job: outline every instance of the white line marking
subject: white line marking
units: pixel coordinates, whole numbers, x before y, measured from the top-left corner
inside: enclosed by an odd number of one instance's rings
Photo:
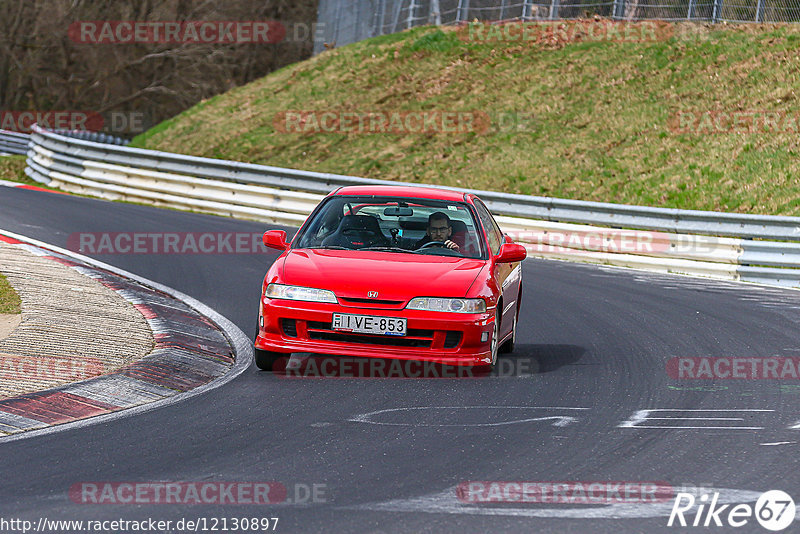
[[[722,421],[726,420],[737,421],[745,420],[741,418],[703,417],[653,417],[649,414],[656,412],[673,412],[686,413],[709,412],[774,412],[774,410],[766,409],[646,409],[637,411],[627,420],[616,426],[620,428],[659,429],[723,429],[752,430],[763,429],[763,427],[749,426],[668,426],[664,425],[652,426],[648,426],[640,424],[652,420],[689,421],[707,420],[712,421]]]
[[[389,426],[439,427],[482,427],[497,426],[551,420],[555,421],[551,426],[562,427],[577,422],[577,418],[563,415],[555,416],[531,417],[517,420],[487,423],[465,423],[461,424],[445,423],[383,422],[373,420],[375,416],[395,412],[419,410],[457,410],[490,409],[498,410],[507,409],[530,410],[589,410],[589,408],[575,407],[547,407],[525,406],[429,406],[425,407],[411,407],[386,409],[360,414],[346,421]]]
[[[764,429],[764,427],[752,427],[744,426],[740,427],[734,426],[668,426],[664,425],[656,426],[642,426],[638,425],[631,427],[625,427],[627,428],[650,429],[725,429],[748,430],[757,430]]]

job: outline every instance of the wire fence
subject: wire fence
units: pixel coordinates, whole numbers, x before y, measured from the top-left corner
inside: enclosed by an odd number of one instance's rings
[[[394,33],[420,25],[434,24],[439,25],[475,21],[496,21],[505,20],[538,21],[592,17],[596,15],[619,20],[649,20],[715,22],[800,22],[800,0],[319,0],[318,21],[324,38],[316,43],[315,54],[327,47],[340,46],[375,36]]]

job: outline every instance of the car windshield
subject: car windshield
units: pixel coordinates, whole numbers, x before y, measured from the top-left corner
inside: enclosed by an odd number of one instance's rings
[[[466,203],[426,199],[382,196],[333,196],[328,199],[306,224],[302,233],[293,248],[316,248],[341,249],[478,258],[482,257],[483,248],[472,210]]]

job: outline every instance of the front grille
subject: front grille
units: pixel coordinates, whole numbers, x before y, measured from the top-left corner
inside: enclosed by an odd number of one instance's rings
[[[296,320],[283,318],[281,320],[281,324],[283,332],[286,336],[293,337],[297,337],[298,335],[297,333]]]
[[[331,322],[307,322],[309,338],[315,340],[324,340],[351,343],[381,345],[385,346],[414,347],[430,348],[432,346],[434,331],[426,329],[407,329],[406,336],[388,336],[341,332],[332,330],[332,326]]]
[[[430,348],[433,339],[418,339],[399,336],[375,336],[360,334],[353,334],[333,332],[315,331],[309,330],[309,337],[314,340],[321,340],[363,344],[368,344],[390,346]]]
[[[357,298],[339,297],[341,301],[348,303],[358,304],[362,304],[391,305],[399,305],[404,303],[404,301],[392,300],[387,300],[364,298]]]

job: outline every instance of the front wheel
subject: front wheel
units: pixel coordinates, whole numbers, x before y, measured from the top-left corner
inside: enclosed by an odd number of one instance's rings
[[[489,366],[491,370],[495,367],[497,362],[499,349],[500,321],[500,313],[496,312],[495,316],[494,327],[491,343],[491,362]]]
[[[513,319],[512,326],[512,333],[511,338],[506,341],[500,348],[499,351],[502,353],[510,353],[514,351],[516,338],[517,329],[518,313],[518,309],[515,309],[515,315]]]
[[[258,348],[254,349],[255,363],[258,368],[265,371],[272,371],[274,365],[280,358],[289,356],[289,355],[277,352],[265,351]]]

